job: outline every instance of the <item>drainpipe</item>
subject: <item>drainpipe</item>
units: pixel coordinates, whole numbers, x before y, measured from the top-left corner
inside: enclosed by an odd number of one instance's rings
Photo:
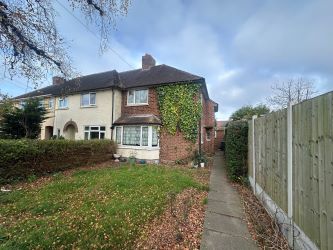
[[[114,125],[113,127],[114,117],[114,90],[112,87],[112,106],[111,121],[111,140],[113,140],[113,133]]]

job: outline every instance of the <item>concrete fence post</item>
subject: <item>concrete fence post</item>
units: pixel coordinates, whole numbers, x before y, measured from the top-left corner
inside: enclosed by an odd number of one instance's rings
[[[254,189],[254,194],[256,194],[256,160],[255,155],[256,157],[255,142],[255,120],[257,117],[257,115],[253,115],[255,116],[252,116],[252,147],[252,161],[253,173]]]
[[[287,187],[288,195],[288,215],[290,222],[290,229],[288,233],[288,241],[290,246],[294,247],[294,243],[293,214],[293,162],[292,164],[293,156],[293,151],[292,144],[293,140],[292,135],[293,134],[292,127],[293,120],[292,113],[292,105],[290,102],[287,109],[287,167],[288,183]]]

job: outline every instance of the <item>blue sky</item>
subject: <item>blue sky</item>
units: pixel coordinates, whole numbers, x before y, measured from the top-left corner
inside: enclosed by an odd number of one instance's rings
[[[117,26],[111,36],[110,46],[135,68],[141,67],[141,57],[145,52],[153,55],[158,64],[167,64],[192,73],[205,77],[211,99],[219,103],[218,119],[227,119],[232,112],[243,105],[263,103],[271,93],[271,87],[276,81],[301,76],[313,80],[318,94],[333,90],[333,14],[333,0],[297,0],[291,1],[235,0],[231,1],[213,0],[208,1],[198,0],[170,0],[166,1],[148,0],[132,0],[128,15],[117,20]],[[99,40],[54,1],[54,5],[58,12],[57,22],[60,31],[67,41],[74,66],[82,75],[115,69],[119,71],[132,69],[110,50],[101,55],[99,51]],[[0,78],[0,90],[13,96],[30,91],[32,86],[26,88],[26,79],[16,79],[12,81]],[[86,22],[79,12],[74,14]],[[94,33],[99,34],[93,26],[89,26]],[[51,82],[45,81],[44,87]],[[66,0],[62,2],[68,6]]]

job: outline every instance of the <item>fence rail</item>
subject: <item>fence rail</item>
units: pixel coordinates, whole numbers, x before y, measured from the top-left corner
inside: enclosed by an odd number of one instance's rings
[[[256,118],[249,122],[249,149],[248,153],[249,163],[249,176],[255,188],[257,186],[273,201],[275,206],[281,209],[289,220],[290,228],[294,229],[291,235],[289,230],[289,242],[296,248],[308,248],[333,249],[333,91],[324,95],[300,103],[283,110],[271,113],[263,117]],[[299,233],[294,232],[296,227]],[[291,115],[288,117],[288,110]],[[290,136],[288,141],[288,132]]]

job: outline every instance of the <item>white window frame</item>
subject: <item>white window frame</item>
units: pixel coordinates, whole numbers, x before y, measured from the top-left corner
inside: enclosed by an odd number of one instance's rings
[[[39,102],[39,107],[41,108],[45,108],[44,104],[45,106],[45,102],[44,99],[40,99],[38,100]]]
[[[91,132],[99,132],[99,138],[97,139],[101,140],[101,133],[102,134],[104,134],[104,138],[102,138],[102,139],[106,139],[106,127],[105,125],[85,125],[83,128],[84,134],[83,132],[84,137],[83,137],[85,140],[91,140]],[[98,130],[91,130],[92,127],[98,127]],[[85,137],[85,133],[88,133],[88,138],[86,139]],[[101,130],[101,127],[104,127],[105,129],[105,130]],[[90,127],[89,128],[87,131],[86,127]]]
[[[54,109],[54,99],[52,96],[50,99],[49,97],[48,104],[48,108],[50,109]],[[52,105],[49,104],[52,103]]]
[[[132,90],[128,90],[127,93],[127,106],[133,106],[148,105],[149,103],[149,89],[130,89]],[[138,91],[147,91],[147,102],[143,103],[136,103],[136,92]],[[128,101],[129,99],[129,95],[130,91],[134,91],[134,98],[133,103],[129,103]]]
[[[83,107],[95,107],[96,105],[97,96],[96,92],[88,92],[90,93],[85,93],[81,94],[80,102],[80,106]],[[87,105],[83,105],[82,102],[84,94],[85,95],[89,95],[89,104]],[[91,102],[91,94],[95,94],[95,102],[93,105]]]
[[[123,140],[123,126],[116,126],[115,129],[115,142],[119,145],[121,145]],[[120,143],[117,142],[117,128],[121,129],[120,130]]]
[[[157,144],[156,146],[152,146],[152,131],[154,126],[157,126],[155,125],[148,125],[144,124],[142,125],[130,125],[116,126],[114,130],[115,141],[119,146],[127,148],[144,148],[155,149],[159,149],[160,143],[159,145],[158,127],[157,130]],[[138,127],[140,126],[140,146],[133,145],[129,145],[123,144],[124,132],[124,127],[130,127],[130,126],[134,127]],[[142,144],[142,132],[144,127],[148,127],[148,145],[144,146]],[[119,144],[117,141],[117,128],[120,128],[120,136],[121,140]]]
[[[211,129],[206,129],[205,133],[206,131],[206,141],[211,141],[212,137]],[[208,132],[210,132],[210,138],[208,138]]]
[[[58,102],[58,109],[68,109],[68,98],[67,96],[65,97],[59,97]],[[65,101],[66,99],[66,103],[67,105],[65,106],[60,106],[60,102],[63,101]]]

